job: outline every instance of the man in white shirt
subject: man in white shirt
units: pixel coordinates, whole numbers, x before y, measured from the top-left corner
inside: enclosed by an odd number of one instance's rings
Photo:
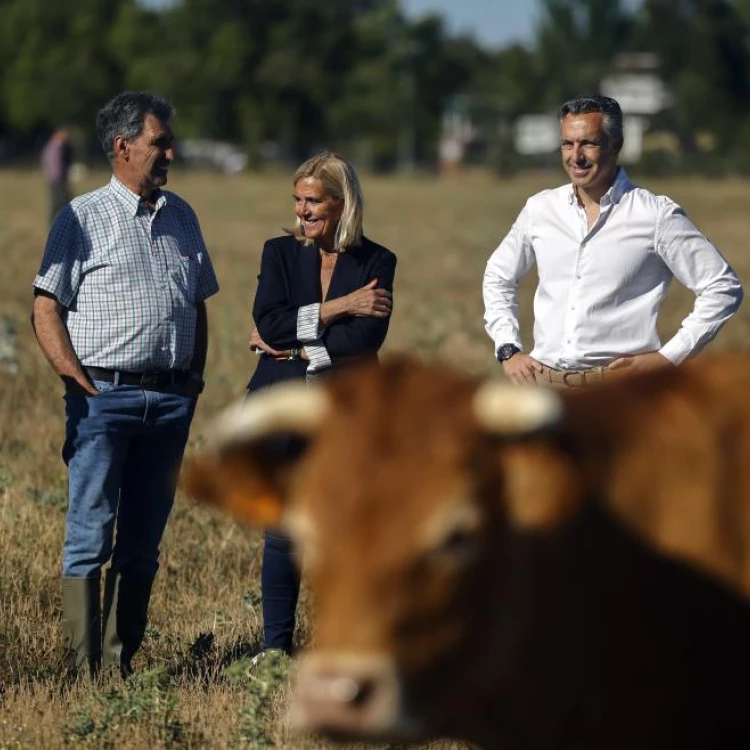
[[[677,364],[700,351],[739,308],[743,295],[741,283],[728,263],[674,201],[633,185],[617,162],[623,144],[622,113],[617,101],[601,95],[568,100],[559,110],[562,162],[572,184],[535,194],[527,202],[510,231],[488,261],[484,277],[485,326],[506,374],[515,384],[550,382],[574,387],[601,380],[609,374],[627,374]],[[673,276],[696,294],[695,305],[675,335],[662,346],[656,328],[658,310]],[[539,279],[534,301],[534,347],[530,354],[522,352],[518,318],[517,284],[536,262]]]

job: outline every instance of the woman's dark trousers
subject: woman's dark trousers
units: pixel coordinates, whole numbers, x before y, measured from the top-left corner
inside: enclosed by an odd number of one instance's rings
[[[261,583],[262,603],[264,627],[264,649],[283,649],[286,653],[291,653],[295,619],[295,614],[300,588],[300,574],[292,555],[291,541],[281,533],[265,531]]]

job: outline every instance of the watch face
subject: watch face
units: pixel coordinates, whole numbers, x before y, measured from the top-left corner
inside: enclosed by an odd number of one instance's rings
[[[501,362],[506,360],[512,357],[516,353],[520,350],[515,345],[507,344],[500,347],[498,351],[498,358]]]

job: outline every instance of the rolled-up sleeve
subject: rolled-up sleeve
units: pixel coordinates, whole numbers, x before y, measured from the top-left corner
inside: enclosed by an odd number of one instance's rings
[[[305,352],[309,361],[308,374],[319,372],[332,366],[332,361],[327,349],[319,339],[317,342],[305,345]]]
[[[297,337],[300,342],[305,343],[311,343],[319,339],[320,335],[320,313],[321,303],[312,303],[312,304],[301,306],[297,312]]]
[[[695,293],[696,297],[692,311],[683,321],[677,333],[660,349],[660,353],[672,362],[678,364],[697,353],[714,338],[723,325],[738,311],[743,298],[743,290],[739,279],[729,264],[714,246],[693,224],[680,206],[670,201],[665,206],[660,213],[656,236],[657,250],[672,273],[681,283]]]

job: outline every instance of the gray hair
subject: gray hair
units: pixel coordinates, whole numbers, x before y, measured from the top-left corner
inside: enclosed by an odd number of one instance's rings
[[[142,91],[126,91],[115,97],[105,104],[97,114],[96,127],[99,140],[104,151],[110,161],[115,158],[114,145],[114,139],[118,136],[130,141],[136,139],[142,132],[145,119],[149,113],[158,119],[164,124],[168,124],[174,113],[174,107],[168,100],[154,93]]]
[[[338,154],[330,152],[324,152],[307,160],[296,170],[293,181],[294,186],[302,179],[311,178],[319,180],[322,184],[326,194],[343,203],[343,211],[335,234],[334,245],[337,250],[344,251],[349,247],[359,245],[361,241],[364,203],[363,195],[357,175],[352,164]],[[311,245],[312,241],[305,238],[300,219],[297,218],[294,235],[299,240]]]
[[[573,98],[565,102],[561,107],[558,114],[559,123],[568,115],[576,115],[592,113],[601,113],[603,117],[603,129],[609,140],[614,143],[623,143],[623,115],[619,103],[613,98],[600,95],[592,95]]]

